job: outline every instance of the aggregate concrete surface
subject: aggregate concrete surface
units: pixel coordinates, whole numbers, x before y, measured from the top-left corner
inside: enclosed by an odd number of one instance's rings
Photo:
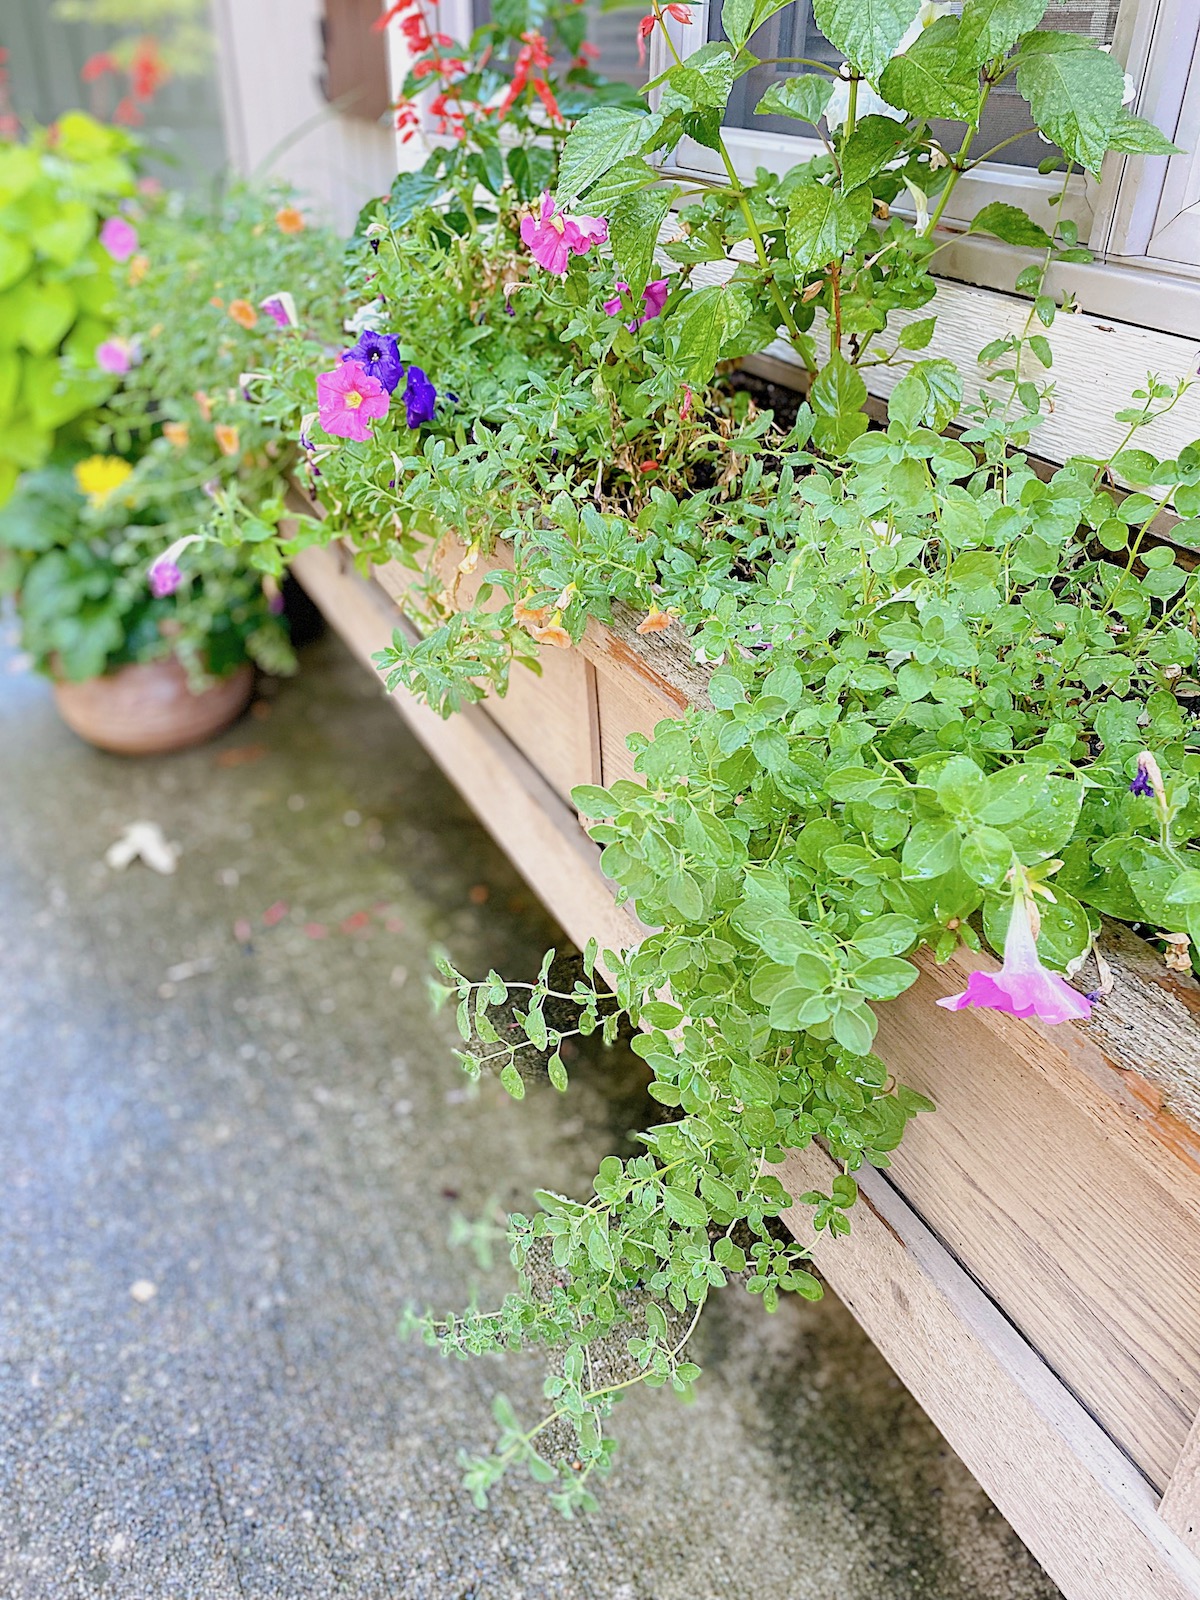
[[[456,1223],[523,1206],[539,1183],[583,1195],[598,1161],[649,1116],[634,1058],[588,1044],[565,1097],[541,1088],[516,1105],[492,1082],[472,1091],[450,1056],[452,1020],[431,1017],[423,990],[429,944],[441,939],[467,969],[527,976],[559,933],[360,667],[330,638],[307,649],[299,678],[266,686],[257,710],[215,744],[183,755],[132,762],[90,751],[57,721],[48,687],[19,666],[0,677],[0,1600],[328,1600],[1052,1600],[1056,1592],[838,1303],[788,1304],[773,1318],[740,1290],[724,1290],[706,1312],[692,1348],[706,1372],[691,1407],[664,1393],[633,1393],[612,1419],[622,1450],[596,1516],[565,1523],[529,1479],[504,1484],[480,1513],[461,1489],[457,1451],[493,1442],[490,1399],[501,1388],[530,1423],[543,1413],[538,1356],[452,1364],[395,1331],[407,1303],[451,1309],[504,1292],[510,1268],[449,1244]],[[175,875],[105,866],[104,850],[138,819],[156,821],[182,851]]]

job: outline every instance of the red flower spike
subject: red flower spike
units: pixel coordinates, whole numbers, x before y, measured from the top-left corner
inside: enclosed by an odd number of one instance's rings
[[[649,14],[640,20],[637,35],[639,65],[644,65],[646,60],[645,41],[653,31],[656,25],[657,19],[654,14]]]
[[[668,15],[681,24],[686,25],[691,25],[693,21],[692,11],[689,5],[677,3],[673,0],[663,8]]]
[[[96,81],[104,75],[117,70],[117,64],[113,57],[107,52],[98,52],[89,57],[80,70],[80,78],[82,82],[90,84]]]

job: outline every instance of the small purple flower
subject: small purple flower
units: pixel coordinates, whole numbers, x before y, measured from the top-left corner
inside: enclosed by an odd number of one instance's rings
[[[357,362],[367,375],[377,380],[390,395],[396,390],[404,371],[400,357],[396,338],[392,335],[367,330],[361,334],[356,344],[342,355],[342,362],[352,361]]]
[[[404,399],[406,408],[408,428],[413,429],[434,420],[437,391],[421,368],[415,365],[409,367]]]
[[[177,562],[165,556],[157,559],[150,567],[148,573],[148,581],[152,595],[156,598],[165,598],[175,593],[183,582],[183,574]]]
[[[1137,773],[1129,787],[1130,791],[1134,795],[1153,798],[1162,806],[1166,805],[1165,787],[1160,767],[1154,755],[1148,750],[1142,750],[1137,759]]]
[[[297,326],[298,320],[293,297],[286,291],[278,291],[259,302],[259,308],[279,326],[284,328]]]
[[[1129,786],[1129,792],[1136,796],[1153,797],[1153,788],[1148,774],[1140,764],[1137,773]]]
[[[649,282],[643,291],[642,298],[645,311],[626,326],[633,333],[644,323],[661,315],[670,290],[669,280],[663,279]],[[619,279],[616,285],[618,294],[603,302],[603,309],[610,317],[621,314],[623,297],[630,292],[629,283]]]
[[[112,259],[119,263],[125,262],[136,251],[138,244],[138,235],[136,229],[124,217],[110,216],[104,223],[99,234],[99,242]]]

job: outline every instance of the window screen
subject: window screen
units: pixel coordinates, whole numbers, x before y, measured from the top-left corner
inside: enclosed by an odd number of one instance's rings
[[[753,38],[753,50],[765,63],[739,80],[734,88],[725,125],[765,132],[791,135],[807,132],[806,125],[780,115],[756,115],[754,110],[769,86],[791,75],[813,70],[775,59],[799,56],[828,63],[836,69],[842,58],[818,30],[813,19],[812,0],[798,0],[768,21]],[[1102,45],[1112,44],[1120,0],[1050,0],[1042,24],[1045,28],[1079,33]],[[992,90],[973,152],[979,155],[1031,124],[1028,109],[1009,79]],[[1045,142],[1033,134],[1007,145],[995,159],[1008,164],[1035,167],[1050,153]],[[722,39],[719,0],[712,0],[709,11],[709,39]],[[931,122],[933,134],[961,140],[952,123]]]

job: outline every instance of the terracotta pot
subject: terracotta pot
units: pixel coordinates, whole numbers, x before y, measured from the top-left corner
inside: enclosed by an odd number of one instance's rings
[[[253,690],[254,672],[249,662],[197,694],[189,686],[185,670],[176,658],[170,657],[151,662],[128,665],[106,675],[79,682],[55,680],[54,693],[60,716],[75,733],[98,748],[119,754],[138,755],[170,752],[202,743],[230,725],[243,711]]]

